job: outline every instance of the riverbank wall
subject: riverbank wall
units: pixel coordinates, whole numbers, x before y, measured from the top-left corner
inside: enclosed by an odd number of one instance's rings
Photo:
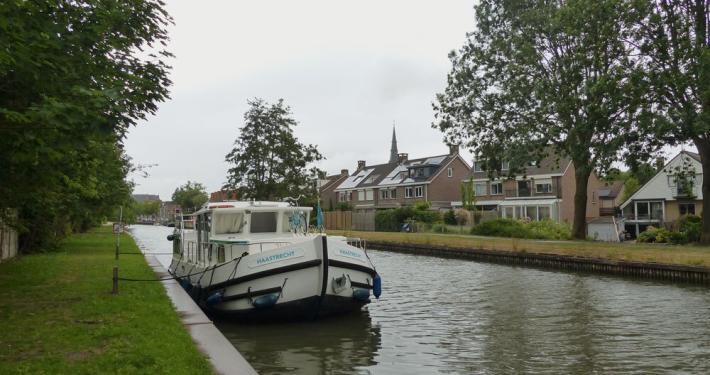
[[[398,243],[379,241],[367,241],[367,248],[411,254],[437,256],[472,260],[491,263],[515,265],[575,272],[584,272],[652,279],[710,285],[710,268],[705,267],[677,265],[649,262],[642,262],[547,254],[496,250],[471,249],[403,243]]]

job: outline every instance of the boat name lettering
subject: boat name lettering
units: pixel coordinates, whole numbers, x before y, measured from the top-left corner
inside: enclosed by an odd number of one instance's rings
[[[303,249],[298,248],[292,249],[284,250],[274,254],[261,256],[258,257],[250,263],[250,267],[257,267],[281,261],[293,258],[302,257],[304,253]]]
[[[357,250],[345,249],[339,248],[338,250],[338,254],[342,256],[354,258],[358,259],[362,259],[363,256],[361,252]]]

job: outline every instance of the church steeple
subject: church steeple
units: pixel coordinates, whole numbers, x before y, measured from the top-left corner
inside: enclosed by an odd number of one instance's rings
[[[394,122],[393,124],[393,128],[391,148],[390,154],[389,163],[394,163],[398,161],[398,153],[396,136]]]

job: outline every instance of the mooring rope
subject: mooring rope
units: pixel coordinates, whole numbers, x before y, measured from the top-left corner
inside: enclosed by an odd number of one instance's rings
[[[200,274],[205,275],[203,274],[212,269],[213,273],[216,268],[225,266],[231,263],[237,261],[237,267],[241,259],[246,253],[241,256],[237,258],[235,258],[228,262],[219,265],[215,265],[215,266],[211,268],[207,267],[203,271],[199,271],[194,273],[189,273],[185,275],[181,276],[172,276],[163,278],[151,279],[141,279],[127,278],[119,277],[118,280],[125,281],[147,282],[154,281],[164,281],[176,279],[178,280]],[[192,271],[193,266],[190,271]],[[236,266],[235,269],[236,272]]]

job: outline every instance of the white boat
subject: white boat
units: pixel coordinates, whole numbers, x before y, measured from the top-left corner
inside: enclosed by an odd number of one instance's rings
[[[353,242],[343,237],[308,232],[308,225],[311,208],[297,207],[284,202],[240,202],[209,203],[193,214],[182,218],[176,226],[175,233],[167,238],[173,242],[173,258],[169,271],[204,309],[213,315],[228,316],[237,319],[257,319],[261,320],[311,318],[354,311],[370,302],[371,293],[378,298],[381,290],[380,278],[360,241]]]

